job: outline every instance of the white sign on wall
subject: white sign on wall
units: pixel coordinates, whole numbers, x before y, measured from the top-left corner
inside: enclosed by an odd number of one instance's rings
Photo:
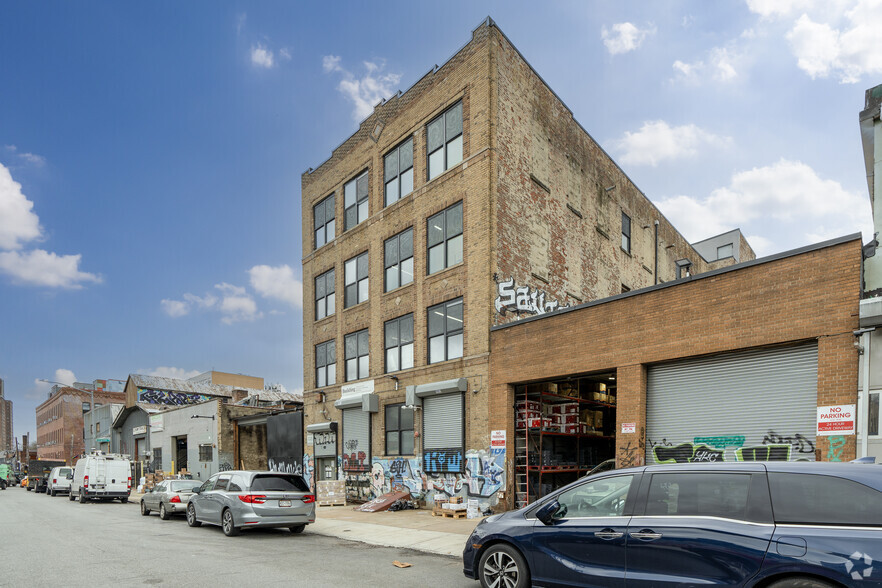
[[[164,430],[163,418],[163,414],[155,414],[149,416],[149,423],[151,432],[159,432]]]
[[[817,407],[817,436],[848,435],[855,435],[856,405],[852,404],[850,405],[842,405]]]
[[[374,393],[374,380],[369,380],[367,381],[344,385],[341,388],[341,396],[360,395],[367,393]]]
[[[144,434],[147,432],[147,427],[145,424],[144,426],[134,427],[132,431],[134,436],[135,435]]]
[[[492,430],[491,433],[490,442],[491,448],[506,448],[506,430]]]
[[[622,423],[621,434],[627,434],[636,433],[636,423]]]

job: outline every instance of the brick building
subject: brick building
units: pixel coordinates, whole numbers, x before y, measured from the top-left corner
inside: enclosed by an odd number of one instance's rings
[[[38,459],[63,460],[70,463],[73,457],[83,454],[86,450],[84,432],[84,413],[90,411],[93,396],[96,406],[113,403],[121,403],[126,399],[122,392],[94,391],[82,390],[64,386],[54,386],[49,398],[36,408],[37,434],[36,438]]]
[[[592,138],[489,18],[473,31],[471,40],[442,66],[434,68],[405,92],[384,101],[324,163],[302,175],[304,315],[304,393],[307,445],[317,479],[346,479],[349,497],[366,499],[398,483],[430,501],[435,493],[466,493],[493,504],[501,487],[504,459],[490,445],[491,420],[490,329],[496,325],[753,259],[753,251],[737,229],[693,248]]]
[[[5,399],[4,395],[5,391],[4,386],[4,381],[0,378],[0,452],[15,451],[13,428],[13,401]]]
[[[853,331],[857,328],[861,277],[861,242],[858,234],[590,303],[554,314],[496,327],[491,336],[490,428],[507,430],[509,440],[508,471],[509,506],[536,498],[588,471],[601,458],[614,456],[620,466],[670,462],[784,460],[847,460],[855,458],[854,407],[856,402],[858,352]],[[852,430],[816,435],[818,407],[850,406]],[[576,404],[573,435],[554,432],[556,423],[523,426],[515,411],[536,409],[543,418],[568,413],[564,407]]]

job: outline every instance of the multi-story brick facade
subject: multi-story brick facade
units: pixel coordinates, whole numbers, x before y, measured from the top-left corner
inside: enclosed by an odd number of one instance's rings
[[[858,349],[854,346],[858,319],[861,272],[861,242],[858,234],[680,281],[625,294],[544,317],[496,327],[491,336],[490,428],[507,430],[509,440],[524,436],[515,426],[514,409],[518,391],[525,385],[559,386],[588,374],[609,374],[617,389],[612,421],[601,428],[612,441],[619,466],[649,463],[655,445],[681,450],[669,459],[692,461],[701,461],[693,451],[702,447],[709,460],[746,460],[744,449],[752,445],[782,448],[781,459],[847,461],[855,456],[855,432],[815,436],[816,407],[856,405]],[[742,367],[738,372],[710,371],[702,387],[702,400],[696,402],[678,398],[679,389],[675,388],[670,399],[652,397],[647,375],[666,366],[751,353],[753,358],[775,352],[778,360],[807,348],[817,354],[802,365],[813,378],[805,398],[784,398],[784,389],[795,372],[774,366],[766,374]],[[653,402],[675,408],[688,436],[678,437],[652,423],[647,405]],[[771,415],[804,412],[803,430],[787,430]],[[776,380],[769,395],[757,396],[754,388],[765,380]],[[509,505],[513,505],[518,477],[508,475]],[[508,471],[517,472],[517,455],[509,452]],[[762,432],[753,439],[743,433],[748,427]],[[724,393],[726,381],[734,382],[734,393]],[[604,440],[589,436],[582,441],[597,444]],[[709,421],[714,429],[713,438],[706,431]],[[662,433],[651,440],[650,429]],[[595,404],[582,399],[583,409]],[[763,459],[775,459],[767,452]]]
[[[63,460],[70,463],[74,457],[83,454],[86,450],[84,436],[84,413],[90,410],[93,397],[96,406],[114,403],[124,403],[126,394],[119,392],[97,391],[93,392],[67,387],[55,386],[49,399],[36,407],[37,434],[36,438],[38,459]]]
[[[398,482],[430,500],[436,491],[460,492],[466,483],[470,494],[494,502],[502,461],[489,449],[493,409],[490,404],[490,328],[515,319],[675,279],[681,271],[695,274],[755,257],[738,230],[732,232],[728,255],[706,260],[674,228],[590,136],[490,19],[474,30],[471,41],[442,66],[432,70],[407,90],[382,103],[324,163],[302,176],[304,315],[304,377],[306,422],[319,432],[326,421],[341,423],[337,462],[314,463],[320,477],[348,477],[353,495],[374,494]],[[358,440],[348,433],[342,409],[354,419],[357,406],[370,414],[349,428],[368,427]],[[462,431],[440,427],[439,414],[461,418]],[[438,398],[452,395],[463,398],[460,406]],[[418,405],[411,426],[409,410],[401,406]]]
[[[13,424],[13,401],[5,399],[4,381],[0,378],[0,452],[9,451],[14,451],[15,447],[14,443]]]

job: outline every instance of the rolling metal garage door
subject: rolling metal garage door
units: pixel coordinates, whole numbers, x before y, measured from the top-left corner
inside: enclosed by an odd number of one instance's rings
[[[343,409],[343,445],[342,449],[343,457],[343,471],[366,472],[370,470],[370,419],[371,413],[363,411],[361,407]]]
[[[461,472],[463,467],[463,395],[459,393],[423,397],[423,433],[424,467],[426,472],[441,472],[446,473]]]
[[[805,345],[734,352],[710,357],[680,361],[650,367],[648,371],[646,421],[646,463],[721,461],[814,460],[817,396],[817,342]]]

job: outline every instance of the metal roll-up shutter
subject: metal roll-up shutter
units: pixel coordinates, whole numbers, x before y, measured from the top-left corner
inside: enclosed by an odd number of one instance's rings
[[[360,407],[343,409],[343,444],[342,448],[343,460],[343,471],[366,472],[370,470],[370,417],[371,413],[363,411]]]
[[[437,473],[450,473],[461,472],[463,467],[463,443],[464,429],[463,406],[463,395],[458,393],[423,398],[423,432],[424,466],[425,471]]]
[[[647,375],[646,434],[646,463],[721,461],[814,460],[817,405],[817,374],[818,352],[817,342],[803,345],[749,350],[652,366]]]

